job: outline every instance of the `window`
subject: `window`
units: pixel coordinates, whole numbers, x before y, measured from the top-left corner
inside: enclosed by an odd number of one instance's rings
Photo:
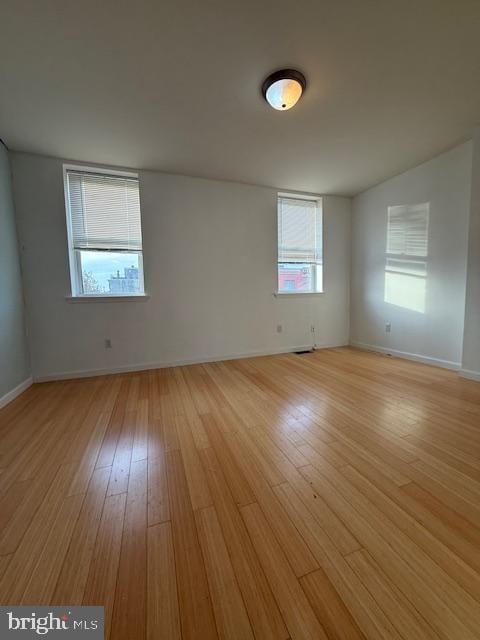
[[[142,242],[138,177],[134,175],[114,172],[104,173],[97,170],[74,167],[64,167],[64,174],[72,296],[121,296],[144,295]]]
[[[323,291],[323,241],[321,200],[313,199],[306,199],[294,196],[278,196],[278,292],[287,294],[304,293],[319,293]]]
[[[428,242],[429,210],[429,202],[420,204],[393,206],[388,207],[386,260],[385,269],[385,302],[421,313],[425,313],[427,274]]]

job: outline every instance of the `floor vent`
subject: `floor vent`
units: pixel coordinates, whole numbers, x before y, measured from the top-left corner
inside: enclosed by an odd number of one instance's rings
[[[294,354],[297,355],[301,355],[310,354],[314,352],[314,350],[312,349],[307,349],[309,350],[305,350],[295,351]]]

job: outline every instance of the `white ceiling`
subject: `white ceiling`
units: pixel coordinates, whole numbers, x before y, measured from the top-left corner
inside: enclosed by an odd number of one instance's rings
[[[474,0],[146,0],[3,0],[0,12],[0,136],[10,148],[78,160],[168,171],[320,193],[353,194],[427,159],[471,136],[472,129],[480,119],[480,2]],[[260,95],[260,86],[267,73],[286,66],[296,67],[306,75],[309,85],[303,99],[292,111],[278,112],[268,107]]]

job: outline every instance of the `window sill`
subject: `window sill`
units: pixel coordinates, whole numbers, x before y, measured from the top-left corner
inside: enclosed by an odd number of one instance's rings
[[[291,298],[300,297],[309,297],[322,295],[326,292],[322,291],[323,292],[278,292],[278,291],[273,294],[275,297],[284,298],[293,297]]]
[[[147,294],[139,294],[137,295],[89,295],[79,296],[69,295],[65,296],[66,301],[70,303],[91,303],[126,302],[146,302],[151,297]]]

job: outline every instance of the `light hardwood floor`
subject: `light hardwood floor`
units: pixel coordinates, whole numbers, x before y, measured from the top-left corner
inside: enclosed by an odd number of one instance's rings
[[[480,384],[460,378],[453,372],[342,347],[306,355],[284,355],[36,385],[0,412],[0,604],[103,604],[106,608],[106,637],[115,640],[206,640],[217,638],[242,640],[401,639],[479,640],[480,636]]]

